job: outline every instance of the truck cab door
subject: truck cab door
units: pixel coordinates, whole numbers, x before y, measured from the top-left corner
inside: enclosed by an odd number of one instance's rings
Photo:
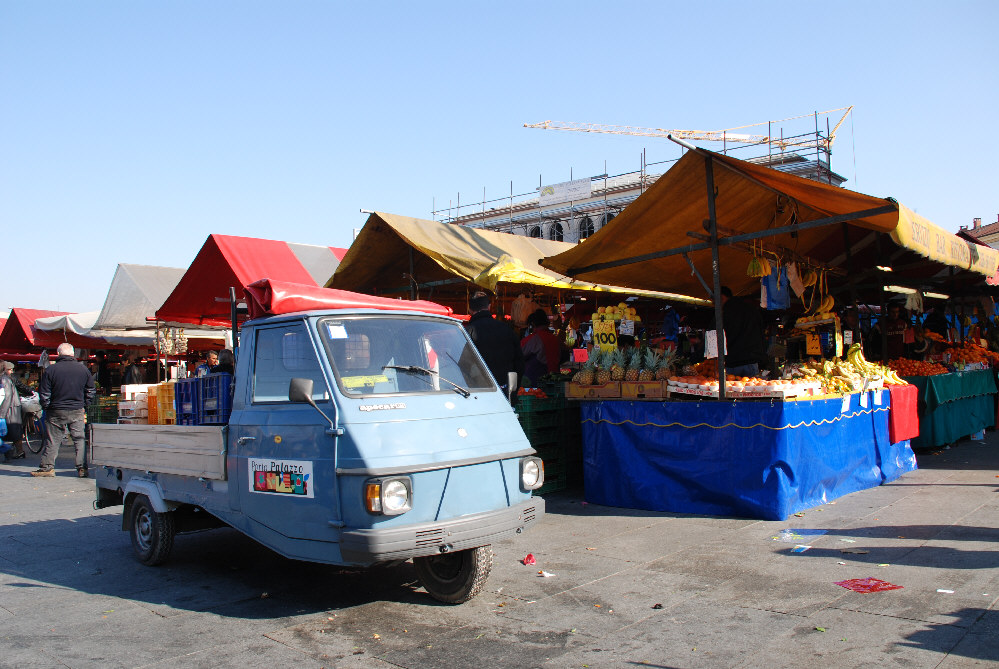
[[[309,378],[314,382],[313,397],[319,408],[331,416],[333,398],[322,370],[314,340],[303,321],[256,326],[243,344],[241,354],[251,356],[249,364],[242,367],[248,374],[242,411],[234,412],[230,424],[230,461],[236,470],[229,473],[238,490],[239,507],[251,526],[259,525],[285,538],[336,541],[340,524],[335,467],[336,436],[330,434],[329,425],[315,409],[307,404],[290,402],[288,395],[291,378]]]

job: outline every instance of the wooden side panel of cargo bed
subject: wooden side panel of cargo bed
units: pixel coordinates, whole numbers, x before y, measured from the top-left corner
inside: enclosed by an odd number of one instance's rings
[[[90,464],[95,467],[103,466],[222,480],[226,480],[224,435],[221,426],[138,425],[134,424],[92,424]]]

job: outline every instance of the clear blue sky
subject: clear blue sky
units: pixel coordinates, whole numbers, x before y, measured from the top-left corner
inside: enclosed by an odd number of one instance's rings
[[[679,149],[666,140],[524,129],[521,124],[546,119],[689,129],[718,129],[855,105],[835,144],[832,168],[850,179],[843,185],[876,196],[892,196],[950,231],[978,216],[993,223],[999,213],[999,164],[991,150],[999,92],[999,59],[995,45],[999,2],[974,2],[546,2],[542,3],[120,0],[0,0],[0,234],[6,271],[0,285],[0,316],[11,306],[79,312],[100,309],[118,262],[186,268],[211,232],[346,247],[365,219],[361,207],[429,219],[433,203],[506,195],[513,180],[515,192],[580,176],[638,170],[643,147],[650,161],[678,158]]]

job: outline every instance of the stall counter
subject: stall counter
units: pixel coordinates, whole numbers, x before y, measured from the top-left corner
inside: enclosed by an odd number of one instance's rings
[[[852,492],[880,485],[916,468],[916,459],[907,440],[891,444],[888,426],[890,395],[883,389],[833,399],[783,402],[674,401],[646,402],[607,400],[581,402],[585,499],[590,503],[648,510],[778,520]]]

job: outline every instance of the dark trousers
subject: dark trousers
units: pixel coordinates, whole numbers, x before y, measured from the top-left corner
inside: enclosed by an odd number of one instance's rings
[[[84,409],[72,410],[56,410],[46,410],[45,415],[46,432],[41,456],[40,469],[46,470],[54,468],[55,461],[61,444],[68,430],[76,450],[76,467],[80,469],[86,466],[86,455],[84,431],[85,419],[85,413]]]

